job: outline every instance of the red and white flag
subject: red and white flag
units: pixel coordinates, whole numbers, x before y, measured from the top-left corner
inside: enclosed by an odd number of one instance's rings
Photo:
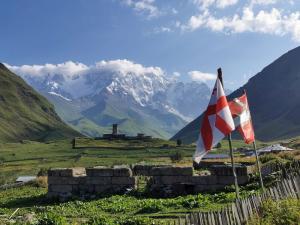
[[[250,113],[247,97],[246,93],[240,97],[236,98],[229,102],[229,104],[230,110],[234,119],[235,126],[244,139],[245,143],[249,144],[254,142],[255,140],[255,136]]]
[[[195,162],[199,163],[203,156],[223,139],[227,135],[232,132],[235,128],[234,122],[228,105],[227,99],[224,92],[221,82],[219,78],[217,78],[211,97],[209,104],[203,118],[202,124],[199,137],[197,143],[196,151],[193,157]]]

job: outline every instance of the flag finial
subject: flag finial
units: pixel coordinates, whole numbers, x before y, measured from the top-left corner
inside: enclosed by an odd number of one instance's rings
[[[222,73],[222,69],[220,68],[219,67],[217,71],[218,73],[218,78],[220,81],[223,87],[223,82]]]

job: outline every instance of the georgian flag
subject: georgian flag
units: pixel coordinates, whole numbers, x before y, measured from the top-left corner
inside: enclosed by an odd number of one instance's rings
[[[247,97],[246,93],[245,92],[242,96],[234,99],[228,103],[230,108],[230,110],[234,119],[235,126],[243,138],[245,142],[245,143],[249,144],[254,142],[255,140],[255,136],[250,113]]]
[[[221,82],[219,78],[217,78],[211,97],[209,104],[203,118],[202,124],[199,137],[197,143],[196,151],[193,157],[195,162],[199,163],[203,156],[223,139],[227,135],[232,132],[235,128],[234,122],[228,105],[227,99],[224,92]]]

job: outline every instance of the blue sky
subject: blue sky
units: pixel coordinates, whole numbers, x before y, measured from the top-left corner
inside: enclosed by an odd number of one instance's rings
[[[182,80],[193,80],[204,81],[211,85],[214,73],[219,66],[223,68],[226,87],[232,89],[239,87],[268,64],[287,51],[299,45],[300,41],[300,2],[296,0],[176,0],[169,1],[163,0],[30,0],[23,1],[15,0],[1,0],[0,60],[11,65],[31,65],[56,64],[68,61],[78,62],[88,65],[92,65],[101,60],[107,60],[126,59],[141,64],[146,67],[152,66],[159,67],[169,76],[175,76]]]

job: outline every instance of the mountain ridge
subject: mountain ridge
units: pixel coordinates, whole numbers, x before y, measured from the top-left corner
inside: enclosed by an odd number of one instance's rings
[[[139,133],[144,133],[158,137],[165,138],[169,138],[202,110],[208,100],[210,90],[206,84],[196,82],[184,83],[168,77],[159,67],[145,67],[127,60],[114,60],[110,61],[101,61],[97,63],[92,68],[79,63],[67,62],[65,64],[25,66],[18,67],[14,66],[8,66],[23,78],[32,86],[51,101],[55,106],[58,113],[69,125],[86,135],[93,136],[98,136],[111,131],[111,123],[119,123],[120,131],[132,135]],[[193,103],[197,101],[197,106]]]
[[[244,89],[247,91],[248,98],[254,126],[257,139],[264,141],[268,141],[294,137],[300,135],[300,125],[298,118],[300,115],[300,92],[298,88],[300,85],[300,65],[297,60],[300,56],[300,46],[285,53],[254,76],[243,86],[238,89],[228,96],[228,100],[230,100],[241,95]],[[186,143],[191,143],[197,140],[199,133],[202,115],[200,115],[171,138],[172,140],[181,139]]]
[[[80,136],[82,135],[70,128],[62,121],[56,113],[52,104],[49,103],[46,98],[37,93],[35,90],[25,83],[23,79],[10,71],[4,64],[0,63],[0,137],[1,141],[17,141],[25,139],[34,140],[49,140],[67,138],[75,136]]]

